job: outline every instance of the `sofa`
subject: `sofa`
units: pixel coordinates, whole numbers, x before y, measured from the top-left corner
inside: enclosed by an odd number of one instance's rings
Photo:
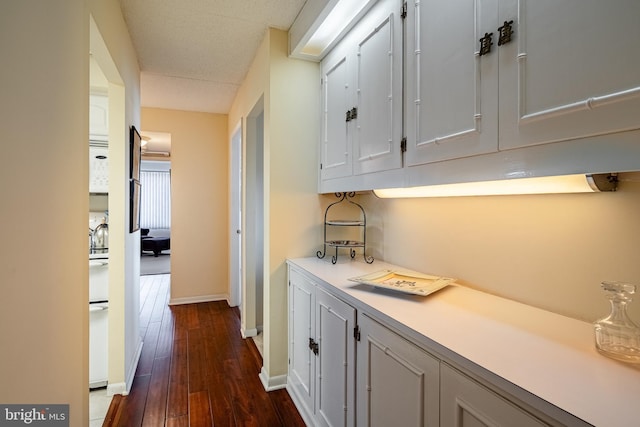
[[[141,228],[141,255],[145,252],[153,252],[154,257],[158,257],[162,252],[170,250],[170,229],[155,229]]]

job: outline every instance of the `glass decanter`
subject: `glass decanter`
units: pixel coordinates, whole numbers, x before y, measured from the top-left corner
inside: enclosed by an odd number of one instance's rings
[[[627,315],[627,304],[632,301],[631,296],[636,292],[636,286],[628,283],[613,281],[604,281],[601,285],[606,293],[611,305],[611,311],[609,316],[594,322],[596,347],[600,353],[616,360],[633,363],[640,363],[640,329]]]

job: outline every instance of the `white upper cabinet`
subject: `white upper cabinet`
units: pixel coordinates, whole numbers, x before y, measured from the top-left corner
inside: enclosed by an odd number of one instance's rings
[[[352,93],[352,76],[350,72],[352,58],[347,55],[348,51],[340,46],[334,50],[332,55],[322,63],[322,91],[323,109],[321,143],[322,157],[321,175],[323,180],[348,176],[352,174],[351,149],[352,145],[350,128],[352,123],[346,120],[346,112],[351,110],[354,104]]]
[[[379,2],[358,27],[354,34],[356,41],[356,102],[357,114],[350,119],[355,123],[354,144],[354,174],[360,174],[374,172],[402,167],[401,149],[402,131],[402,34],[401,2],[395,0],[384,0]]]
[[[409,0],[408,5],[406,52],[406,107],[407,165],[421,164],[497,151],[498,54],[479,55],[480,39],[485,33],[495,32],[497,25],[497,0],[464,0],[450,1],[428,0]],[[494,50],[498,47],[494,41]]]
[[[402,5],[401,0],[378,0],[356,25],[323,60],[321,65],[322,81],[321,181],[394,169],[402,168],[402,91],[403,29],[401,13]]]
[[[410,0],[408,7],[406,53],[407,80],[406,87],[407,162],[409,166],[467,157],[530,146],[605,135],[640,128],[640,59],[638,43],[640,39],[640,2],[633,0],[615,0],[607,2],[595,0],[460,0],[453,2],[430,0]],[[487,34],[491,36],[489,52],[481,52],[481,40]]]
[[[613,133],[640,128],[640,3],[636,0],[613,0],[609,1],[589,0],[512,0],[500,2],[500,26],[505,21],[514,20],[514,36],[511,42],[498,48],[500,63],[499,111],[500,150]]]
[[[90,111],[89,115],[90,121],[89,127],[90,131],[89,139],[95,141],[108,141],[109,128],[108,113],[108,98],[106,95],[92,94],[90,96]]]

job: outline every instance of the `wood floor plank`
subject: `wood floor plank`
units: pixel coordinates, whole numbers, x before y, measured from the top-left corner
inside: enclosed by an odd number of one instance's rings
[[[167,419],[175,418],[179,418],[183,416],[188,416],[189,412],[189,398],[188,383],[170,382],[169,384],[167,408]]]
[[[171,356],[174,337],[175,319],[171,311],[168,306],[165,306],[168,313],[165,313],[162,317],[161,324],[156,349],[156,357],[167,357]]]
[[[187,310],[187,329],[196,329],[200,327],[199,322],[197,306],[199,304],[188,304],[186,308]]]
[[[209,376],[208,386],[213,422],[216,427],[235,427],[236,425],[231,398],[225,380],[225,375],[221,372],[216,372]]]
[[[153,370],[151,376],[143,418],[142,426],[153,427],[161,426],[165,423],[166,415],[168,388],[171,357],[154,358]]]
[[[207,391],[200,391],[189,394],[189,427],[211,427],[213,423],[211,416],[211,412],[209,400],[209,395]]]
[[[188,333],[188,376],[189,392],[192,393],[205,390],[207,389],[206,384],[207,383],[206,376],[207,371],[206,364],[205,344],[202,338],[200,329],[190,329]]]
[[[152,370],[158,338],[160,330],[160,322],[154,322],[149,325],[143,338],[143,346],[135,376],[139,376],[150,375]]]
[[[123,398],[121,403],[122,407],[120,416],[118,418],[117,423],[112,425],[120,427],[132,427],[141,426],[144,412],[144,408],[146,404],[148,389],[149,387],[150,375],[143,376],[137,376],[134,381],[129,394]]]
[[[166,427],[189,427],[189,418],[188,414],[175,418],[168,418],[166,422]]]
[[[188,331],[187,323],[187,305],[175,305],[170,307],[175,319],[174,332],[174,340],[186,340]]]
[[[173,306],[168,306],[170,276],[162,277],[142,276],[141,281],[141,327],[144,343],[143,350],[130,394],[113,400],[104,426],[139,427],[143,425],[175,427],[198,426],[234,427],[271,426],[301,427],[305,425],[285,389],[266,393],[258,375],[262,366],[262,359],[252,339],[242,339],[240,332],[240,315],[237,308],[231,308],[223,301]]]
[[[284,426],[291,427],[305,427],[305,424],[301,416],[292,401],[288,393],[285,389],[280,389],[269,392],[269,397],[281,420]]]

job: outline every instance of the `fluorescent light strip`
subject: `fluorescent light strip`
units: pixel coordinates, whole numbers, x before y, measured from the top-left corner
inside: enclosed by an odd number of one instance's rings
[[[386,189],[373,190],[379,198],[406,198],[429,197],[448,197],[494,195],[550,194],[555,193],[587,193],[600,191],[591,178],[591,175],[579,174],[571,175],[545,177],[510,179],[491,181],[448,184],[418,187]]]
[[[368,1],[341,0],[339,1],[312,35],[300,53],[317,56],[321,55],[326,48],[340,35],[345,28],[362,10],[368,3]]]

